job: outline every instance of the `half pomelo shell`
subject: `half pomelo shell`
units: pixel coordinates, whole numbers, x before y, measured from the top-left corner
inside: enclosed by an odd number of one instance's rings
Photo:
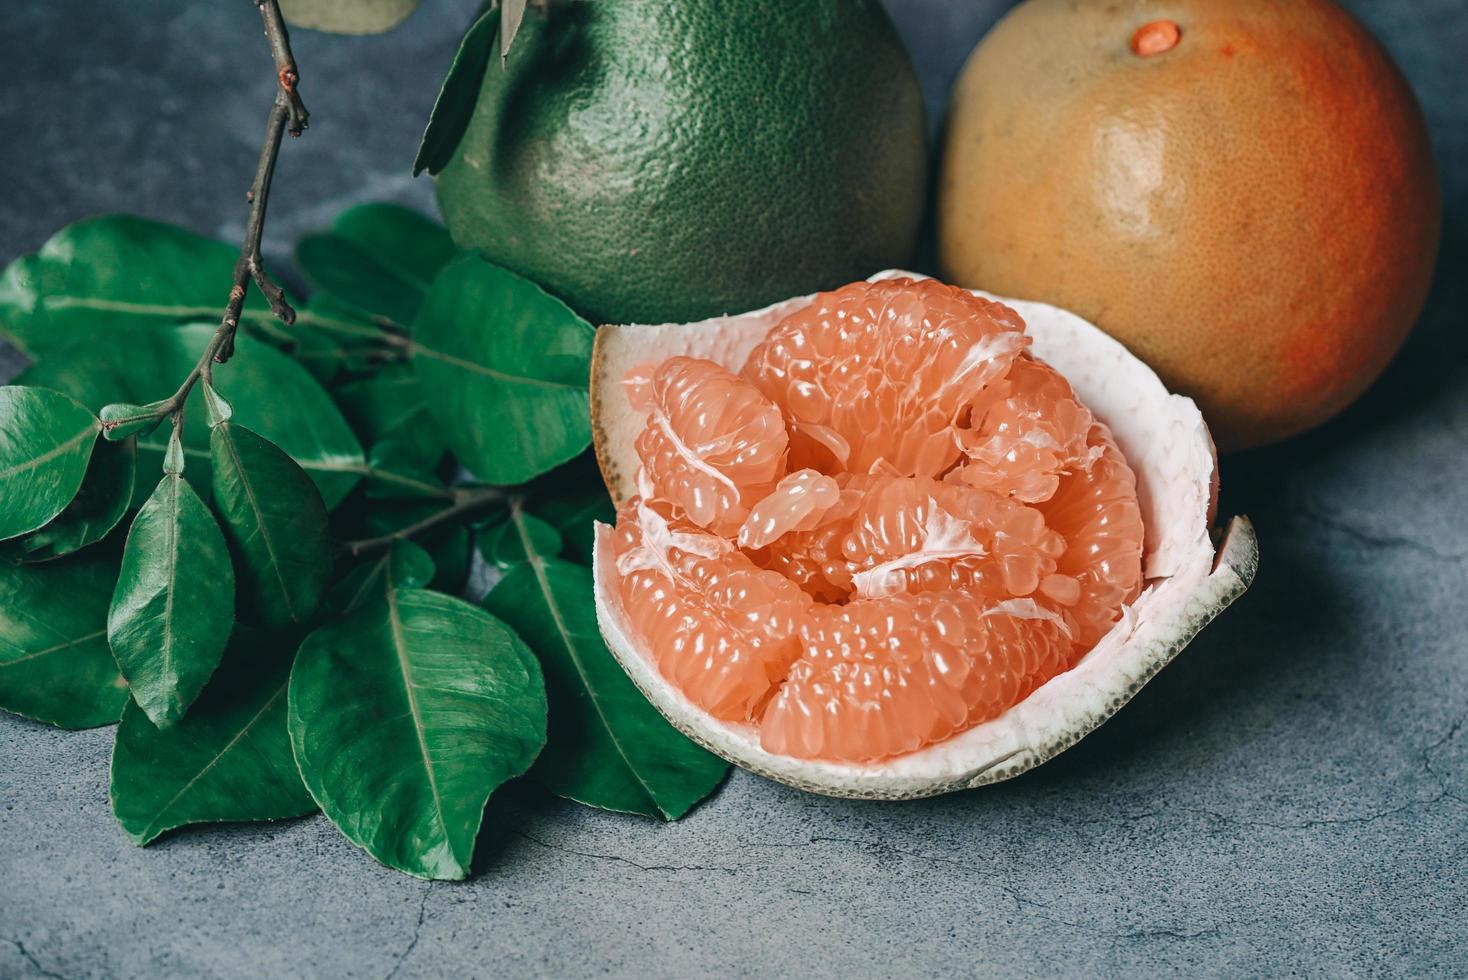
[[[1109,718],[1250,584],[1257,566],[1257,541],[1245,517],[1231,520],[1215,553],[1212,525],[1217,496],[1217,456],[1202,416],[1191,399],[1169,393],[1153,371],[1097,327],[1066,311],[1042,304],[975,293],[1011,306],[1024,318],[1034,354],[1065,375],[1081,400],[1109,428],[1136,475],[1144,525],[1143,568],[1147,586],[1114,627],[1071,669],[1055,676],[1002,715],[912,753],[875,763],[853,764],[792,758],[765,751],[754,726],[713,719],[669,683],[637,643],[615,588],[618,573],[610,545],[611,528],[599,524],[593,565],[598,622],[607,644],[629,676],[669,721],[696,742],[739,766],[798,788],[833,796],[882,799],[917,798],[1009,779],[1061,753]],[[598,331],[591,375],[591,410],[597,456],[611,495],[618,506],[635,494],[638,459],[634,444],[646,418],[632,406],[621,381],[635,367],[677,356],[705,358],[736,372],[752,350],[781,319],[813,302],[808,295],[749,313],[685,324],[607,326]],[[875,275],[872,280],[925,277],[895,270]]]

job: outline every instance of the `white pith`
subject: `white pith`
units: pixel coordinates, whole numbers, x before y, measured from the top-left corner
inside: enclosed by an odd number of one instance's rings
[[[1005,299],[974,291],[1012,307],[1024,318],[1034,354],[1065,375],[1083,404],[1108,425],[1136,475],[1145,531],[1143,564],[1147,587],[1125,610],[1121,620],[1073,669],[1056,676],[1002,716],[911,754],[869,765],[815,762],[765,752],[755,726],[723,722],[705,714],[663,678],[645,652],[637,648],[617,595],[618,569],[610,548],[608,526],[598,526],[594,563],[597,617],[606,642],[634,682],[675,726],[716,753],[745,768],[800,788],[838,796],[907,799],[1007,779],[1054,756],[1110,717],[1216,615],[1247,588],[1257,564],[1257,544],[1247,519],[1231,521],[1216,561],[1210,528],[1216,496],[1216,462],[1212,439],[1192,400],[1168,393],[1154,372],[1109,336],[1077,316],[1045,304]],[[687,324],[605,327],[599,332],[592,381],[592,413],[603,472],[618,504],[634,493],[637,458],[633,445],[646,415],[632,408],[620,381],[630,369],[677,355],[708,358],[737,373],[750,350],[783,318],[814,300],[803,296],[750,313]],[[923,277],[893,269],[871,278]]]
[[[927,499],[927,515],[923,528],[923,542],[917,549],[904,555],[879,563],[852,576],[856,597],[869,598],[890,595],[902,590],[905,579],[898,572],[936,560],[981,557],[987,554],[982,544],[974,538],[971,527],[965,522],[945,512],[934,498]]]

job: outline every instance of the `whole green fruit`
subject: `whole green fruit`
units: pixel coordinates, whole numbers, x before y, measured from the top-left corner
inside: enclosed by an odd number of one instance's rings
[[[908,261],[915,245],[925,199],[927,156],[924,110],[912,63],[877,0],[782,0],[778,3],[689,0],[590,0],[529,12],[503,69],[497,56],[489,66],[470,125],[438,183],[439,203],[455,242],[544,285],[598,323],[683,321],[743,310],[850,281]]]

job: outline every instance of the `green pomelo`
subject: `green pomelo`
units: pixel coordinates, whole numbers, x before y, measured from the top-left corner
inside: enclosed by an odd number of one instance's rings
[[[924,109],[913,67],[887,15],[876,0],[787,0],[778,4],[732,4],[709,0],[618,0],[556,6],[549,17],[530,12],[503,68],[496,57],[489,66],[471,123],[438,184],[439,205],[456,242],[544,285],[594,322],[691,321],[845,283],[907,260],[915,247],[925,196],[927,157]]]

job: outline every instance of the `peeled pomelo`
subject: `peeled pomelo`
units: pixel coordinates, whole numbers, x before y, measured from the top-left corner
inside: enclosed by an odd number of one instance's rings
[[[1258,550],[1247,519],[1231,521],[1217,553],[1209,530],[1216,498],[1216,460],[1209,432],[1192,400],[1168,393],[1153,372],[1094,326],[1053,306],[1003,300],[894,271],[834,291],[697,323],[600,329],[592,368],[592,413],[598,459],[619,512],[616,527],[598,526],[594,563],[597,616],[609,648],[656,707],[687,735],[736,764],[797,787],[838,796],[908,799],[1006,779],[1051,758],[1107,719],[1252,581]]]

